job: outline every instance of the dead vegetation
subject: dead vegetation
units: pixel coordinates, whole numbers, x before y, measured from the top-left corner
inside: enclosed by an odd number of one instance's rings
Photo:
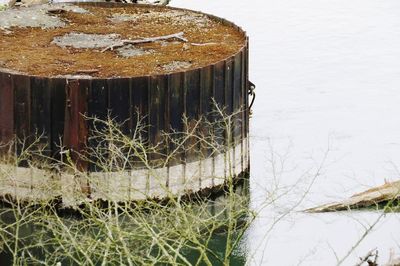
[[[23,9],[9,10],[0,13],[0,21],[7,21],[6,25],[0,25],[0,57],[2,61],[2,68],[9,69],[26,74],[41,76],[47,76],[70,75],[86,69],[97,70],[90,75],[96,77],[127,77],[158,74],[191,69],[209,65],[234,55],[245,45],[245,36],[243,32],[214,18],[195,12],[164,7],[155,7],[135,5],[128,5],[101,7],[83,3],[78,5],[62,4],[38,6]],[[107,45],[93,48],[76,48],[66,45],[60,47],[54,42],[64,36],[68,36],[73,33],[91,35],[117,36],[118,39]],[[39,13],[45,16],[44,21],[48,20],[49,27],[39,21],[37,25],[26,20],[21,20],[14,23],[7,18],[15,16],[14,12],[19,12],[25,16],[32,17],[30,12]],[[134,42],[135,48],[152,52],[134,53],[129,57],[123,56],[116,50],[111,49]],[[163,67],[175,61],[180,62],[189,62],[184,67],[173,69]],[[178,34],[183,33],[177,37],[165,39],[159,37]],[[42,9],[52,11],[42,13]],[[116,20],[116,13],[120,19]]]
[[[27,202],[23,197],[3,198],[8,204],[7,208],[0,208],[0,250],[9,255],[9,261],[4,262],[13,265],[88,265],[232,265],[236,258],[235,252],[256,214],[249,206],[248,194],[234,185],[233,180],[232,169],[228,169],[224,197],[216,198],[195,196],[190,200],[170,194],[163,202],[149,198],[129,203],[123,203],[116,200],[102,201],[84,200],[75,210],[74,215],[61,215],[58,202],[48,200]],[[130,171],[132,165],[139,161],[156,174],[158,165],[150,164],[149,157],[154,153],[160,154],[160,145],[151,146],[142,136],[142,130],[147,130],[139,124],[134,137],[129,137],[121,133],[121,126],[112,119],[104,120],[93,118],[96,125],[91,135],[91,139],[99,144],[86,153],[79,156],[83,159],[90,160],[96,157],[96,166],[104,172],[123,171]],[[86,173],[80,171],[78,165],[73,159],[72,152],[63,151],[64,160],[51,160],[43,153],[45,147],[32,144],[24,148],[21,155],[10,159],[7,163],[19,164],[23,161],[32,168],[47,168],[53,171],[65,171],[88,177]],[[207,134],[203,134],[197,127],[183,132],[174,132],[165,136],[167,141],[175,143],[174,150],[166,155],[160,163],[167,164],[175,153],[194,149],[186,145],[189,140],[196,139],[191,145],[208,147],[215,152],[221,152],[229,142],[222,144]],[[233,116],[225,116],[214,123],[221,124],[221,131],[232,124]],[[222,240],[220,252],[214,249],[216,235]],[[0,165],[0,176],[10,176],[8,169]],[[118,188],[117,193],[121,193],[122,188]]]

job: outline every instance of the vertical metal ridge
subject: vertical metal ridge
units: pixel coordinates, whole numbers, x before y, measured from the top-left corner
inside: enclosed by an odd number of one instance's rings
[[[14,90],[12,82],[11,75],[6,73],[0,73],[0,143],[4,144],[8,144],[13,140],[14,134],[14,105],[13,107],[14,99]],[[8,147],[4,147],[5,153],[8,149]]]
[[[64,115],[66,101],[65,88],[66,84],[66,79],[55,78],[51,80],[51,125],[51,147],[52,157],[57,160],[61,160],[60,149],[61,145],[63,145],[62,138],[64,131],[65,116]]]
[[[206,121],[211,121],[211,114],[213,107],[212,99],[213,97],[213,88],[214,70],[213,66],[206,66],[201,71],[201,83],[200,87],[201,87],[200,91],[201,95],[200,111],[200,115],[202,115]],[[202,156],[206,158],[211,154],[211,147],[205,147],[202,152]],[[204,125],[202,129],[202,134],[208,134],[211,130],[210,125]]]
[[[216,81],[216,68],[215,64],[211,66],[211,85],[212,83],[210,90],[210,112],[209,119],[210,123],[214,123],[213,118],[214,114],[213,113],[215,107],[214,105],[216,100],[215,99],[215,95],[216,85],[215,87]],[[215,168],[216,161],[215,163],[215,155],[218,153],[215,150],[211,151],[213,155],[212,158],[212,172],[211,170],[212,176],[212,186],[215,186],[216,166]],[[216,134],[215,127],[214,125],[211,130],[212,138],[212,143],[215,143],[215,138]]]
[[[199,118],[200,98],[201,97],[200,92],[200,70],[192,70],[185,73],[186,81],[185,79],[186,102],[186,113],[188,120],[188,126],[190,131],[195,128],[196,123]],[[198,150],[193,150],[199,147],[195,145],[196,140],[191,137],[188,143],[192,148],[188,152],[186,158],[188,162],[192,162],[199,159]]]
[[[245,162],[248,169],[250,166],[250,159],[249,155],[250,145],[249,138],[250,126],[249,121],[250,117],[249,102],[249,96],[248,92],[249,86],[249,37],[246,37],[246,44],[245,48],[246,50],[246,54],[245,59],[246,57],[245,68],[245,91],[246,89],[245,98],[245,107],[246,113],[245,119],[246,127],[245,131],[246,143],[246,162]]]
[[[246,53],[245,59],[246,57],[245,68],[245,86],[246,92],[245,97],[245,101],[246,119],[245,117],[246,125],[246,137],[248,136],[249,132],[249,126],[250,128],[249,121],[250,114],[249,105],[249,97],[248,93],[249,85],[249,55],[248,36],[246,39],[246,45],[245,49]]]
[[[152,131],[151,118],[151,114],[152,94],[152,76],[148,76],[147,83],[147,89],[148,87],[147,94],[148,94],[147,101],[147,110],[146,114],[147,118],[146,124],[147,128],[146,131],[147,139],[149,143],[150,146],[152,142],[151,131]],[[147,156],[148,160],[152,160],[152,155],[148,152]],[[148,175],[148,184],[150,187],[150,178]]]
[[[234,136],[236,137],[236,141],[235,144],[238,144],[240,142],[242,135],[242,121],[243,121],[241,116],[242,114],[243,106],[242,87],[243,89],[242,80],[242,53],[240,52],[235,56],[233,74],[234,72],[233,79],[233,107],[234,111],[236,114],[234,120]]]
[[[129,99],[128,98],[129,106],[129,111],[128,109],[129,115],[129,135],[132,139],[133,136],[134,130],[134,124],[136,120],[135,117],[135,115],[133,95],[134,94],[133,89],[134,83],[133,78],[129,78]]]
[[[233,99],[234,95],[233,90],[233,66],[234,66],[232,58],[230,58],[226,61],[225,68],[225,84],[224,88],[225,94],[225,109],[226,115],[230,115],[234,113],[233,104],[234,100]],[[226,132],[226,137],[228,137],[228,133],[230,134],[231,140],[227,140],[234,142],[233,126],[233,122],[232,124],[230,124],[228,129],[231,132]],[[231,146],[234,143],[230,143]]]
[[[187,120],[188,115],[187,104],[187,72],[182,73],[182,103],[183,111],[182,120],[184,117],[186,122]],[[182,155],[183,175],[183,183],[184,187],[187,181],[187,152],[186,148],[187,146],[185,143],[183,146]],[[188,125],[183,123],[182,128],[182,132],[186,132],[187,131],[187,127]]]
[[[13,81],[14,97],[14,133],[17,141],[16,150],[17,155],[21,153],[22,151],[23,144],[19,142],[19,140],[23,141],[23,140],[27,139],[30,134],[31,130],[31,92],[30,77],[26,76],[16,75],[12,77]]]
[[[138,126],[144,127],[148,125],[149,121],[148,107],[149,105],[149,77],[136,77],[131,79],[131,90],[132,90],[130,102],[131,102],[131,108],[133,113],[132,120],[132,130],[135,131]],[[146,132],[135,132],[141,134],[141,138],[146,142],[149,138],[148,128],[143,129]],[[139,158],[136,158],[134,163],[135,167],[143,167],[143,163],[139,162]]]
[[[171,90],[171,75],[167,74],[169,75],[165,75],[166,83],[166,90],[165,88],[166,93],[164,94],[165,104],[164,114],[165,118],[165,123],[164,128],[166,133],[169,134],[171,133],[171,128],[170,124],[171,124],[170,114],[171,104],[170,100]],[[166,183],[165,183],[167,190],[170,186],[170,170],[171,162],[169,161],[168,160],[167,164]],[[166,151],[166,156],[169,156],[170,152],[171,152],[170,147],[170,143],[169,138],[165,144],[167,146],[165,147]]]
[[[150,87],[149,91],[150,95],[149,100],[150,98],[149,107],[149,135],[150,145],[155,145],[159,142],[160,118],[161,114],[160,113],[160,101],[161,103],[160,94],[160,89],[158,81],[156,76],[151,76],[150,81]],[[152,163],[156,163],[157,160],[160,159],[159,155],[152,153],[150,157]],[[155,166],[157,165],[152,165]]]
[[[66,102],[65,115],[64,138],[64,144],[71,152],[71,157],[76,163],[78,168],[82,171],[87,171],[87,163],[79,157],[79,154],[84,153],[88,134],[87,124],[85,118],[81,115],[87,113],[87,103],[88,91],[87,82],[76,80],[67,80],[66,85]]]
[[[246,108],[247,110],[246,102],[245,98],[247,94],[247,91],[245,77],[245,68],[246,56],[245,51],[246,50],[242,49],[240,55],[241,53],[241,74],[240,72],[241,78],[241,107],[240,105],[241,111],[240,115],[241,119],[241,162],[242,168],[244,171],[247,167],[247,165],[245,165],[246,151],[244,142],[246,137]]]
[[[212,103],[213,93],[213,87],[214,69],[212,64],[201,69],[200,76],[201,74],[200,94],[201,92],[200,103],[200,115],[203,116],[205,122],[201,126],[201,135],[208,137],[209,134],[213,135],[213,130],[212,125],[208,124],[211,120]],[[204,167],[202,166],[199,168],[205,171],[200,175],[206,178],[210,178],[210,174],[212,177],[213,165],[212,160],[214,159],[209,159],[213,151],[212,147],[205,145],[201,145],[201,149],[200,154],[203,160]],[[202,188],[210,185],[209,183],[205,185],[200,184]],[[206,167],[212,167],[206,172]],[[211,179],[211,187],[213,185],[213,179]],[[204,164],[211,161],[207,166]]]
[[[225,104],[225,94],[224,90],[225,86],[225,61],[223,61],[216,64],[215,63],[214,72],[214,83],[213,81],[214,86],[213,95],[215,102],[218,106],[218,108],[224,108]],[[217,143],[220,145],[224,144],[223,138],[224,139],[225,134],[223,129],[221,128],[216,128],[216,125],[215,128],[215,136],[217,139]],[[220,115],[214,110],[215,112],[214,111],[212,122],[215,123],[220,119],[221,119]]]
[[[108,106],[111,116],[121,127],[122,132],[125,134],[129,134],[129,118],[130,120],[129,111],[130,108],[129,103],[129,78],[120,78],[118,79],[109,79],[107,80],[109,96],[108,101],[109,99],[109,106]]]
[[[89,120],[87,121],[88,125],[88,131],[90,135],[94,134],[95,127],[100,130],[103,130],[106,126],[101,123],[97,123],[92,119],[98,119],[106,121],[108,116],[109,96],[107,80],[103,79],[96,79],[91,82],[91,85],[89,90],[88,111],[87,109]],[[98,139],[92,138],[88,140],[88,144],[90,148],[95,149],[100,143]],[[89,166],[90,171],[98,171],[102,168],[94,163]],[[92,155],[91,159],[95,162],[97,158],[94,158],[95,155]]]
[[[50,136],[51,128],[51,91],[49,81],[49,79],[40,78],[36,77],[32,77],[30,85],[31,87],[31,124],[32,124],[30,137],[35,138],[31,140],[32,142],[37,140],[40,147],[44,149],[43,152],[45,156],[50,156],[51,154],[49,150],[51,146],[51,140]]]
[[[185,129],[183,127],[184,105],[184,85],[183,87],[184,78],[182,73],[175,73],[170,75],[169,82],[170,92],[168,96],[170,106],[169,110],[170,124],[171,130],[177,132],[181,132]],[[180,149],[176,155],[172,158],[171,165],[174,165],[182,163],[183,159],[182,151]],[[170,143],[170,150],[174,150],[178,148],[174,143]],[[181,134],[177,134],[173,136],[177,138],[181,137]]]

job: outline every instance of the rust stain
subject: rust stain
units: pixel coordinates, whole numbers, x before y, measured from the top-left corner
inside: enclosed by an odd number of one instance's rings
[[[76,163],[78,170],[85,171],[88,169],[88,163],[80,157],[85,154],[88,132],[87,122],[85,116],[87,113],[88,105],[87,107],[88,87],[86,83],[78,80],[68,80],[66,86],[66,99],[64,133],[63,141],[66,148],[70,150],[71,159]],[[90,187],[87,181],[82,183],[81,184],[81,189],[84,194],[90,194]]]

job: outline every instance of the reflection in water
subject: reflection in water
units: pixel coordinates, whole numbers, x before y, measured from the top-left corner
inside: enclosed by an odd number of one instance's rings
[[[245,249],[241,240],[251,218],[246,210],[249,203],[248,180],[235,188],[234,196],[220,196],[209,200],[183,204],[184,214],[180,213],[178,209],[173,206],[147,205],[135,205],[140,211],[126,212],[126,206],[110,207],[103,207],[102,211],[92,206],[86,206],[79,211],[72,213],[55,215],[51,208],[39,209],[12,208],[3,206],[0,210],[0,233],[3,250],[0,254],[0,265],[23,264],[30,264],[41,261],[51,265],[60,262],[64,265],[79,265],[86,260],[89,264],[102,265],[104,253],[110,252],[110,257],[106,259],[108,265],[130,264],[129,259],[136,264],[148,263],[171,264],[163,254],[165,248],[169,252],[168,256],[176,257],[173,261],[183,264],[195,264],[199,261],[205,261],[205,251],[208,262],[214,265],[223,265],[224,259],[228,256],[230,265],[245,265],[245,253],[240,251]],[[115,255],[122,256],[128,252],[131,258],[119,258]],[[175,248],[178,253],[171,252],[170,246]],[[20,250],[14,249],[17,242]],[[200,244],[205,245],[206,249],[200,248]],[[230,246],[235,246],[233,251],[229,250]],[[17,250],[16,256],[11,255]],[[118,213],[116,218],[114,210]],[[111,241],[107,246],[106,241]]]

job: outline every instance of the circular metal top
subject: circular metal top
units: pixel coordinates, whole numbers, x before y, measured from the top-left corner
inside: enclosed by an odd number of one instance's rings
[[[241,29],[232,23],[217,17],[189,10],[167,7],[158,7],[150,5],[134,5],[111,3],[60,3],[58,4],[48,4],[8,10],[0,13],[0,71],[8,73],[45,77],[79,78],[84,79],[129,77],[155,75],[183,72],[215,64],[239,53],[247,44],[246,35]]]

